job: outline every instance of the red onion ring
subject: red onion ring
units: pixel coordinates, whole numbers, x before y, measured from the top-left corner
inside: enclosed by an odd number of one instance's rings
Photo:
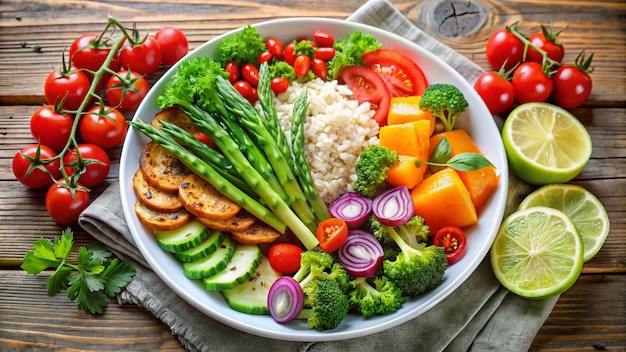
[[[379,241],[371,233],[361,230],[351,230],[345,242],[340,248],[338,252],[339,261],[349,274],[356,277],[369,277],[374,275],[382,263],[384,254],[383,249]]]
[[[351,230],[360,227],[368,217],[370,215],[372,207],[372,200],[359,194],[356,192],[347,192],[335,200],[329,207],[330,214],[334,217],[343,219]]]
[[[298,282],[291,277],[287,276],[282,276],[275,281],[268,292],[268,306],[270,314],[276,322],[283,324],[294,320],[302,310],[304,305],[304,295],[301,287]]]
[[[374,198],[372,205],[372,209],[375,217],[381,223],[388,226],[398,226],[404,224],[414,216],[414,205],[409,191],[406,186],[399,186],[386,191]]]

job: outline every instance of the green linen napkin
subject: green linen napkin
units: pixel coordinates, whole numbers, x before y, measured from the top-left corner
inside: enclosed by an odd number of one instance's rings
[[[118,298],[121,304],[130,303],[142,306],[168,325],[184,346],[191,351],[244,351],[253,350],[258,352],[303,351],[320,352],[345,351],[527,351],[534,337],[555,304],[557,297],[540,301],[531,301],[522,299],[503,288],[493,275],[488,258],[481,263],[473,275],[454,292],[436,306],[418,318],[388,330],[364,337],[341,341],[309,343],[274,340],[245,333],[211,319],[188,304],[164,284],[149,267],[135,245],[126,224],[120,202],[119,187],[115,182],[80,216],[79,224],[122,259],[132,262],[138,273]],[[469,82],[473,82],[482,72],[481,68],[463,56],[430,37],[411,23],[386,0],[373,0],[366,3],[347,20],[368,24],[397,34],[412,41],[434,53],[460,72]],[[508,204],[505,215],[513,211],[523,196],[529,193],[530,187],[511,175],[509,182]]]

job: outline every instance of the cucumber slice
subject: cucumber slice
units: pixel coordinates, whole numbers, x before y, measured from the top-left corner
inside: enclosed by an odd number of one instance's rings
[[[237,244],[234,255],[226,267],[220,272],[213,276],[203,279],[205,289],[209,291],[218,291],[232,288],[248,280],[254,273],[258,267],[263,257],[260,247],[256,245]]]
[[[211,230],[209,236],[202,242],[197,245],[186,250],[181,252],[175,253],[174,254],[180,261],[190,263],[201,259],[210,255],[215,252],[222,242],[223,240],[223,235],[221,231]]]
[[[269,290],[272,284],[282,275],[271,267],[267,258],[263,257],[259,266],[251,278],[243,283],[231,289],[221,291],[221,293],[227,303],[233,310],[247,314],[262,315],[268,315],[269,311],[267,302]]]
[[[202,259],[189,263],[183,263],[183,272],[185,276],[191,279],[201,279],[213,276],[219,273],[226,268],[232,258],[235,251],[236,244],[230,236],[224,236],[223,240],[221,244],[214,253]]]
[[[174,253],[181,252],[199,244],[209,235],[209,230],[197,220],[195,219],[174,230],[166,231],[155,231],[155,237],[158,244],[164,251]]]

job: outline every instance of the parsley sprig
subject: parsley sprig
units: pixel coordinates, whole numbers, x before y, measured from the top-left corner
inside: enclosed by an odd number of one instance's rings
[[[30,274],[36,275],[49,268],[55,269],[54,274],[49,279],[46,285],[48,295],[53,296],[59,293],[63,289],[67,288],[67,295],[69,299],[76,302],[79,310],[87,310],[93,314],[102,314],[107,302],[105,295],[111,297],[118,293],[130,282],[136,271],[130,264],[113,257],[112,253],[100,244],[92,243],[88,247],[80,246],[75,264],[69,261],[69,256],[74,250],[73,231],[68,228],[62,232],[61,237],[55,237],[53,241],[45,238],[41,238],[33,244],[34,251],[26,253],[21,268]]]

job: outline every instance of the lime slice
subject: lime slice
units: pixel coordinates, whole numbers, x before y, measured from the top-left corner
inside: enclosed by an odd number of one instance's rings
[[[511,112],[503,125],[502,138],[512,172],[521,179],[531,184],[540,185],[568,182],[581,172],[589,160],[592,152],[592,143],[588,132],[576,117],[567,111],[557,106],[547,103],[537,103],[533,102],[520,105]]]
[[[561,210],[545,207],[532,207],[523,210],[519,210],[511,214],[504,220],[492,245],[490,254],[491,264],[495,275],[503,286],[522,297],[534,299],[541,299],[560,294],[572,286],[580,274],[583,266],[583,243],[572,222]]]
[[[520,203],[519,209],[523,209],[535,206],[545,206],[563,211],[572,221],[583,241],[584,253],[584,261],[586,262],[595,256],[602,246],[609,233],[610,224],[606,210],[600,201],[590,192],[581,186],[570,184],[555,184],[541,187],[530,194]]]

